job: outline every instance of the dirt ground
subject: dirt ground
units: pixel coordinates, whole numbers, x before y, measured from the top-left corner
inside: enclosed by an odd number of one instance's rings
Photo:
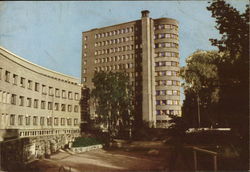
[[[58,171],[63,172],[102,172],[125,171],[138,171],[142,172],[147,171],[167,171],[167,158],[163,152],[161,152],[157,155],[150,155],[145,151],[137,151],[115,150],[107,150],[100,149],[92,151],[77,154],[73,154],[68,152],[60,152],[54,155],[52,155],[50,159],[45,159],[34,162],[32,164],[33,171],[46,172],[54,172]]]

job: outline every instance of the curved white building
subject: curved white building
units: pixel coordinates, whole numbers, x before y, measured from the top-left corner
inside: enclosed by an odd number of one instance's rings
[[[0,48],[0,141],[13,138],[25,137],[42,136],[79,133],[80,115],[80,109],[81,87],[77,79],[45,68],[32,63],[16,55],[1,47]]]

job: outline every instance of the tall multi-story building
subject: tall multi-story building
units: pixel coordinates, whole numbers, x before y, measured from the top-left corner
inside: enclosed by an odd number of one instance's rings
[[[149,11],[146,10],[141,12],[142,15],[140,20],[138,20],[106,27],[93,29],[89,31],[83,32],[82,36],[83,40],[82,55],[82,84],[91,90],[94,86],[92,80],[95,72],[102,71],[125,71],[129,76],[133,87],[137,121],[145,121],[156,127],[167,127],[169,118],[168,114],[181,115],[180,97],[179,64],[178,23],[175,19],[165,18],[153,19],[149,17]],[[93,103],[90,103],[90,116],[93,117],[96,115]]]
[[[0,48],[0,141],[16,138],[31,137],[56,136],[63,135],[79,135],[80,110],[81,86],[78,81],[78,79],[50,70],[32,63],[16,55],[1,47]]]

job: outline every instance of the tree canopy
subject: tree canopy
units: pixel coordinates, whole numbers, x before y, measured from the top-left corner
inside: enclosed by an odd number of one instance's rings
[[[241,155],[243,155],[245,160],[248,159],[249,125],[249,57],[249,5],[250,4],[246,5],[246,10],[242,14],[236,9],[229,4],[222,0],[216,0],[218,1],[213,1],[207,9],[211,11],[212,15],[216,20],[217,25],[216,27],[220,32],[222,36],[221,39],[211,39],[212,45],[217,46],[220,52],[224,52],[223,53],[222,59],[218,66],[219,75],[220,81],[220,93],[219,110],[218,110],[221,115],[228,123],[238,137],[236,140],[238,140],[238,145],[240,145],[242,151]]]
[[[96,112],[99,116],[100,120],[107,123],[110,133],[117,133],[118,127],[123,128],[129,127],[131,118],[133,117],[132,95],[132,88],[129,81],[129,77],[123,72],[106,72],[102,71],[100,72],[96,72],[92,80],[94,84],[95,88],[92,90],[91,95],[95,100],[96,104]]]
[[[233,142],[239,150],[241,157],[241,162],[245,165],[247,164],[245,160],[248,160],[249,132],[249,48],[249,5],[246,6],[246,10],[242,14],[228,3],[222,0],[218,0],[216,1],[212,1],[207,8],[212,13],[212,17],[216,19],[216,27],[221,35],[221,39],[210,39],[212,45],[217,46],[219,50],[218,52],[200,51],[196,52],[186,59],[187,66],[182,69],[182,75],[186,82],[185,85],[185,94],[186,98],[183,105],[183,114],[191,123],[195,124],[197,111],[197,104],[196,100],[198,95],[200,97],[201,115],[201,121],[203,121],[203,127],[207,127],[207,124],[216,122],[219,125],[216,127],[230,127],[232,130],[235,137]]]
[[[207,127],[213,125],[218,122],[215,115],[214,110],[219,100],[219,78],[218,69],[217,65],[221,57],[219,53],[215,51],[204,51],[198,50],[186,59],[186,66],[181,69],[181,75],[185,80],[184,86],[185,90],[186,99],[184,100],[183,111],[184,116],[186,117],[190,124],[190,127],[197,127],[198,103],[199,103],[199,109],[200,107],[202,125]],[[197,102],[198,97],[200,102]]]

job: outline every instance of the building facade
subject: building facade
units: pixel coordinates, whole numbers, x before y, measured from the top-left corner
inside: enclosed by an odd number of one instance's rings
[[[80,109],[81,87],[77,79],[42,67],[32,63],[20,57],[19,57],[3,48],[0,48],[0,141],[16,138],[30,137],[51,136],[63,134],[79,134],[80,114]]]
[[[133,21],[129,22],[101,28],[93,29],[89,31],[83,32],[82,37],[83,44],[82,51],[82,82],[83,86],[91,90],[94,86],[92,80],[95,72],[102,71],[125,71],[130,77],[130,81],[133,87],[133,94],[137,121],[146,121],[152,126],[161,128],[168,127],[169,114],[177,115],[181,115],[180,96],[179,60],[178,22],[174,19],[166,18],[153,19],[149,17],[149,11],[142,11],[142,15],[140,20]],[[90,115],[92,118],[96,116],[94,105],[90,98]]]

